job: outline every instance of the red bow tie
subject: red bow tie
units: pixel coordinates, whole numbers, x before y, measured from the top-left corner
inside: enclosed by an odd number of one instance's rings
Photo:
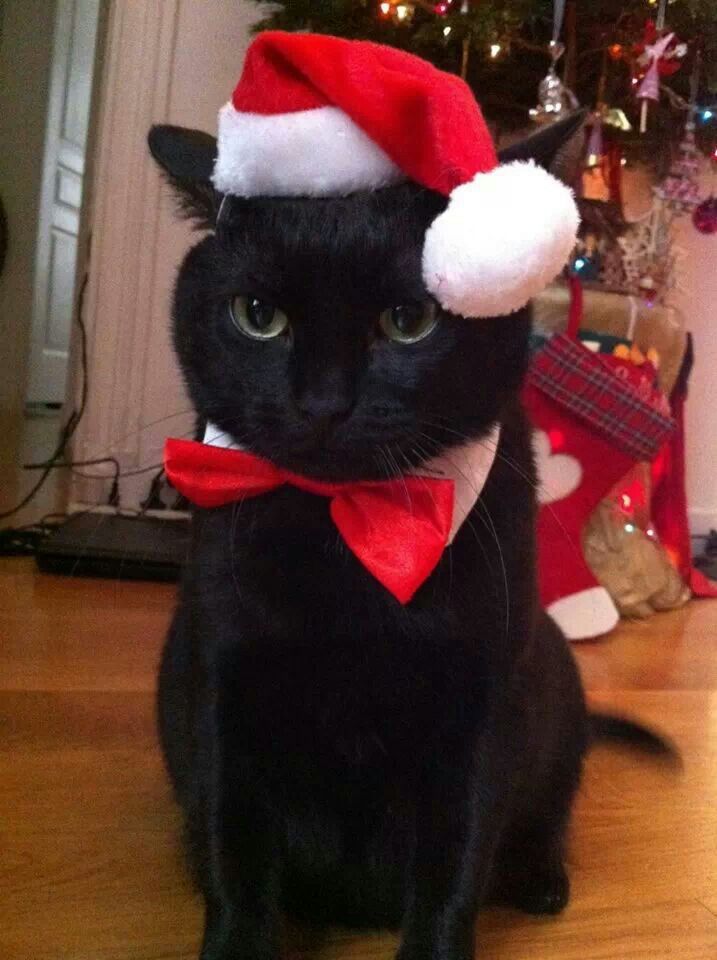
[[[330,514],[345,543],[367,570],[403,604],[407,603],[435,568],[448,541],[453,513],[454,485],[452,480],[413,476],[405,476],[391,481],[334,483],[306,478],[278,468],[266,460],[244,451],[179,439],[168,439],[165,446],[164,463],[168,479],[179,492],[199,507],[210,508],[267,493],[287,484],[309,493],[330,498]]]

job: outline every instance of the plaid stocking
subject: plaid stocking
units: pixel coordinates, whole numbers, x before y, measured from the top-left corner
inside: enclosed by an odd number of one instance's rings
[[[537,529],[539,588],[542,603],[570,640],[580,640],[604,634],[615,626],[619,615],[607,591],[599,585],[582,557],[581,532],[592,511],[617,481],[639,460],[651,460],[673,426],[661,393],[655,388],[652,367],[638,368],[616,358],[594,354],[567,335],[554,336],[533,361],[524,392],[524,402],[536,429],[536,450],[541,488]]]

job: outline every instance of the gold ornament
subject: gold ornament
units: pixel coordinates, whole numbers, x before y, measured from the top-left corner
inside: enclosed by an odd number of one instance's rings
[[[628,132],[632,130],[632,126],[626,115],[622,109],[614,107],[612,108],[604,107],[602,113],[602,122],[624,132]]]

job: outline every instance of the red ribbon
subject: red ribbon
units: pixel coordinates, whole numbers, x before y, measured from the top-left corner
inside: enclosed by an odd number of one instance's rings
[[[168,439],[165,446],[164,463],[167,476],[174,487],[196,506],[210,508],[265,494],[286,485],[330,499],[330,515],[346,544],[365,568],[403,604],[407,603],[436,567],[449,539],[453,513],[454,485],[452,480],[409,475],[387,481],[339,483],[326,482],[296,475],[248,452],[179,439]]]

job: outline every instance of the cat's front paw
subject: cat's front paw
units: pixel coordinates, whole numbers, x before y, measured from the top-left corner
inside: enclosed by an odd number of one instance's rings
[[[279,960],[279,952],[259,936],[248,934],[242,927],[219,921],[208,924],[205,933],[199,960]]]
[[[529,914],[538,915],[554,915],[563,911],[569,902],[570,884],[565,869],[562,866],[542,869],[536,868],[522,875],[514,875],[502,883],[497,896],[498,901]]]
[[[260,953],[255,953],[247,950],[245,946],[234,940],[230,942],[224,942],[212,941],[206,940],[200,953],[199,960],[267,960],[266,954]],[[277,960],[277,958],[272,958],[272,960]]]

